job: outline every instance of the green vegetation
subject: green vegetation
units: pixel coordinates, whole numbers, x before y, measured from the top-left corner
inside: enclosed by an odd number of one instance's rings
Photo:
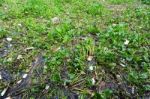
[[[27,99],[43,98],[70,99],[99,99],[120,98],[146,98],[150,91],[150,13],[149,0],[0,0],[0,90],[2,99],[7,97]],[[7,88],[5,93],[5,88]]]

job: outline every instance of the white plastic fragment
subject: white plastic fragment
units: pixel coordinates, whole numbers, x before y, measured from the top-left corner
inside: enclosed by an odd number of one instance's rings
[[[92,84],[94,85],[96,81],[95,80],[94,78],[90,79],[92,80]]]
[[[28,75],[29,74],[24,74],[22,78],[26,78]]]
[[[124,43],[124,45],[128,45],[129,44],[129,40],[126,39]]]
[[[45,89],[48,90],[50,86],[48,84],[47,86],[46,84]]]
[[[18,58],[18,60],[23,58],[22,55],[18,55],[17,60]]]
[[[7,89],[6,87],[1,93],[1,96],[4,96],[5,92],[6,94]]]
[[[92,61],[93,57],[94,56],[88,56],[87,60],[90,61]]]
[[[5,39],[10,42],[11,40],[12,42],[12,38],[8,37]]]
[[[60,23],[60,19],[57,17],[55,17],[51,19],[53,25],[54,24],[59,24]]]

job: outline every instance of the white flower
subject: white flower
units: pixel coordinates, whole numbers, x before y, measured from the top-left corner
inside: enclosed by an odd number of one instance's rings
[[[93,66],[89,66],[89,70],[92,71],[93,71],[94,67]]]
[[[22,55],[18,55],[17,59],[22,59],[23,58]]]
[[[93,57],[94,56],[88,56],[87,60],[90,61],[92,61]]]
[[[5,92],[6,94],[7,89],[6,87],[1,93],[1,96],[4,96]]]
[[[48,84],[47,86],[46,84],[45,89],[48,90],[50,86]]]
[[[90,79],[92,80],[92,84],[94,85],[96,81],[95,80],[94,78]]]
[[[51,19],[52,23],[55,24],[59,24],[60,23],[60,19],[57,17],[55,17]]]
[[[26,78],[28,75],[29,74],[24,74],[22,78]]]
[[[129,40],[126,39],[124,43],[124,45],[128,45],[129,44]]]
[[[9,37],[5,39],[10,42],[11,40],[12,42],[12,38]]]

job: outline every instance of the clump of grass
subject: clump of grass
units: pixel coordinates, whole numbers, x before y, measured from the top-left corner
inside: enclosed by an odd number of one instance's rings
[[[143,2],[141,3],[148,4],[149,6],[150,2],[149,0],[140,0]]]
[[[134,2],[134,0],[110,0],[108,1],[114,4],[122,4]]]

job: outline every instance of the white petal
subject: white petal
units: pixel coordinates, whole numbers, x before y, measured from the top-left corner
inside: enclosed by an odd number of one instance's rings
[[[123,67],[125,67],[127,66],[121,63],[120,65]]]
[[[92,78],[92,84],[94,85],[96,81],[94,80],[96,79]]]
[[[2,79],[2,75],[0,73],[0,81]]]
[[[50,86],[48,84],[47,86],[46,84],[45,89],[48,90]]]
[[[130,44],[129,43],[129,40],[126,39],[124,43],[126,45]]]
[[[89,70],[93,71],[94,67],[92,65],[91,67],[90,65]]]
[[[22,55],[18,55],[17,59],[22,59],[23,58]]]
[[[1,93],[1,96],[4,96],[5,92],[6,94],[7,89],[6,87]]]
[[[11,40],[12,42],[12,38],[9,37],[5,39],[10,42]]]
[[[88,56],[87,60],[90,61],[92,61],[93,57],[94,56]]]
[[[22,27],[21,26],[23,25],[19,23],[18,26]]]
[[[29,74],[24,74],[22,78],[26,78],[28,75]]]
[[[35,48],[33,47],[29,47],[25,49],[25,51],[29,50],[33,50]]]
[[[17,80],[17,84],[21,83],[22,81],[23,80],[19,80],[18,82]]]

